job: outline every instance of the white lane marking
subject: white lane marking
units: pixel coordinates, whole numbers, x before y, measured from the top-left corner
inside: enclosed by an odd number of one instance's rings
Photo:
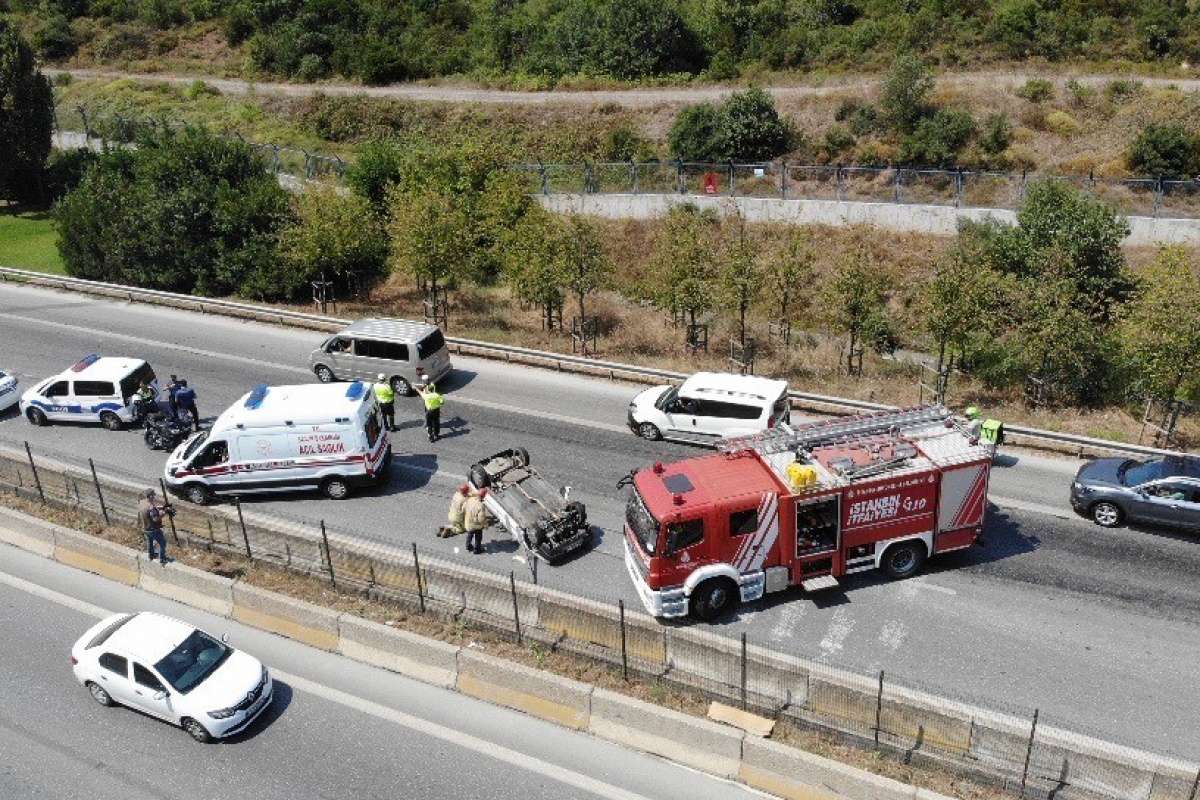
[[[937,592],[952,596],[957,595],[957,591],[948,587],[937,585],[920,579],[910,581],[914,586],[920,589],[928,590]]]
[[[311,371],[305,368],[290,366],[260,359],[165,342],[156,342],[137,336],[90,328],[73,324],[33,318],[10,312],[0,312],[1,316],[48,327],[96,336],[102,336],[143,345],[147,344],[179,351],[206,358],[216,359],[311,376]],[[526,416],[617,433],[631,433],[625,425],[601,422],[472,398],[459,393],[452,393],[447,396],[451,406],[456,403]]]
[[[880,643],[894,652],[899,650],[904,641],[907,637],[908,631],[907,625],[902,620],[890,620],[883,627],[880,633],[879,638]]]
[[[632,792],[556,765],[504,747],[500,745],[373,702],[277,669],[271,668],[275,675],[300,690],[365,714],[391,722],[414,731],[476,752],[596,795],[613,800],[650,800],[647,796]],[[0,571],[0,583],[98,618],[103,618],[114,613],[103,608],[38,585]]]
[[[808,607],[807,603],[793,602],[784,605],[780,611],[779,619],[771,630],[770,637],[773,641],[786,641],[792,638]]]
[[[817,660],[825,660],[842,650],[846,639],[854,629],[856,622],[845,609],[839,608],[832,617],[825,635],[819,644],[821,652]]]

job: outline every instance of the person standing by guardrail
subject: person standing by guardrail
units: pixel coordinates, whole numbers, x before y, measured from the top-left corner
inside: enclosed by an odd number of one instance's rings
[[[395,414],[394,407],[395,391],[387,380],[384,373],[378,373],[377,382],[373,385],[373,390],[380,407],[383,416],[386,429],[390,432],[395,431]]]
[[[139,505],[138,516],[139,524],[146,538],[149,557],[151,561],[155,560],[157,551],[157,557],[161,565],[165,566],[168,560],[166,552],[166,539],[163,530],[162,518],[164,513],[174,516],[174,510],[169,501],[160,507],[156,502],[156,491],[151,488],[144,491],[143,497]]]
[[[440,412],[444,402],[444,396],[437,392],[436,388],[432,382],[417,385],[416,390],[424,403],[426,427],[430,442],[434,442],[440,437]]]

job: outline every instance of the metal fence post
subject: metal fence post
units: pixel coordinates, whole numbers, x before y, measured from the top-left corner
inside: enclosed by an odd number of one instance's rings
[[[541,191],[544,196],[549,195],[548,177],[544,164],[539,161],[538,164],[541,186]]]
[[[332,561],[332,557],[327,536],[325,520],[321,519],[320,523],[321,535],[323,544],[326,563],[332,586],[336,587],[336,580],[334,568]]]
[[[874,742],[878,746],[881,725],[882,703],[882,698],[885,672],[882,669],[879,674],[878,682],[877,699],[874,729]]]
[[[631,193],[635,195],[639,193],[638,176],[638,170],[636,162],[632,158],[630,162],[631,182]]]
[[[788,166],[786,161],[781,163],[780,172],[780,193],[781,199],[787,199],[787,174]]]
[[[32,455],[30,446],[27,440],[24,444],[35,483],[38,492],[42,502],[45,503],[46,501],[42,486]]]
[[[628,682],[628,668],[627,645],[626,632],[625,609],[623,600],[618,600],[619,611],[621,651],[622,656],[623,676],[624,680]]]
[[[835,166],[835,188],[836,198],[839,202],[844,200],[844,192],[842,172],[842,168],[840,164]]]
[[[1020,791],[1020,796],[1024,798],[1031,757],[1038,723],[1039,709],[1035,709],[1033,717],[1030,736],[1028,741],[1021,782]]]
[[[747,634],[743,631],[741,635],[741,655],[740,694],[742,709],[746,710],[748,706],[747,697]]]
[[[173,515],[171,514],[167,514],[167,518],[171,529],[173,538],[177,546],[180,546],[180,541]],[[164,503],[168,503],[169,501],[164,479],[160,477],[159,481]]]
[[[961,168],[956,172],[955,191],[955,207],[957,208],[961,207],[962,203],[964,186],[964,176]]]
[[[901,203],[901,169],[897,168],[895,172],[894,183],[894,202],[898,204]]]
[[[729,197],[736,197],[735,170],[734,163],[730,160],[728,169],[729,173]]]
[[[235,497],[235,504],[243,538],[247,558],[253,559],[252,552],[244,519],[242,510],[240,497]]]
[[[417,545],[413,541],[412,549],[414,564],[414,569],[421,613],[425,613],[426,609],[422,578],[419,563],[419,559]]]
[[[518,644],[522,644],[522,638],[516,589],[515,588],[515,577],[513,571],[510,571],[510,586],[513,606],[515,630]]]
[[[676,189],[678,194],[686,194],[686,186],[683,173],[683,164],[682,159],[677,159],[676,164]]]
[[[106,525],[111,524],[107,508],[98,479],[93,460],[89,458],[89,466],[93,479],[94,484],[98,497],[102,514]]]
[[[1152,216],[1157,217],[1159,212],[1161,209],[1164,197],[1163,194],[1163,181],[1161,176],[1155,181],[1154,201],[1152,213]]]

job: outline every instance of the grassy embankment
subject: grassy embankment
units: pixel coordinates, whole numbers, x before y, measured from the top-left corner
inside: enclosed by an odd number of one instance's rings
[[[29,211],[0,205],[0,266],[13,267],[57,274],[65,274],[64,266],[56,245],[57,237],[50,214],[43,211]]]

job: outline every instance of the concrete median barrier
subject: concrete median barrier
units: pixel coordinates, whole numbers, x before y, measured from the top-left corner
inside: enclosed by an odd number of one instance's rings
[[[350,658],[408,676],[424,682],[445,688],[453,688],[457,683],[459,647],[404,631],[351,615],[342,615],[339,620],[338,652]]]
[[[231,618],[240,622],[294,639],[318,648],[333,651],[337,649],[339,633],[337,612],[237,581],[233,586],[232,595],[233,603]]]
[[[455,613],[461,610],[490,619],[509,620],[513,619],[513,606],[512,585],[508,577],[470,568],[446,564],[432,559],[427,563],[422,560],[423,587],[427,598]],[[530,627],[537,626],[539,621],[537,589],[521,582],[516,582],[517,606],[521,624]]]
[[[667,709],[609,691],[597,688],[592,693],[591,717],[588,730],[600,738],[648,752],[705,772],[732,779],[738,777],[744,732],[705,720]]]
[[[57,526],[54,530],[55,544],[53,558],[61,563],[94,573],[129,586],[136,586],[139,580],[138,551],[90,535],[78,533]]]
[[[917,790],[912,786],[772,741],[748,737],[744,743],[738,779],[747,785],[788,800],[916,800]],[[940,795],[924,791],[922,800],[946,800]]]
[[[618,656],[621,652],[620,612],[616,607],[550,590],[542,589],[538,602],[541,628],[578,642],[595,644],[611,650]],[[666,638],[664,629],[660,623],[644,615],[627,612],[625,636],[628,656],[643,662],[651,668],[660,668],[666,664]]]
[[[463,648],[458,655],[457,689],[464,694],[521,711],[540,718],[577,730],[587,729],[590,717],[590,701],[593,688],[589,685],[558,676]]]
[[[741,644],[735,640],[692,629],[671,630],[667,640],[667,658],[672,674],[685,682],[689,682],[685,675],[701,677],[696,682],[709,691],[721,694],[731,700],[740,700],[741,678]],[[747,648],[746,671],[747,699],[759,707],[773,708],[804,705],[808,696],[808,662],[769,651],[751,644]]]
[[[140,570],[138,586],[143,590],[225,617],[231,616],[233,607],[233,579],[196,569],[173,561],[165,566],[150,560],[147,554],[140,554],[138,558]]]
[[[0,508],[0,541],[47,558],[53,558],[55,546],[54,530],[58,526],[12,509]]]

